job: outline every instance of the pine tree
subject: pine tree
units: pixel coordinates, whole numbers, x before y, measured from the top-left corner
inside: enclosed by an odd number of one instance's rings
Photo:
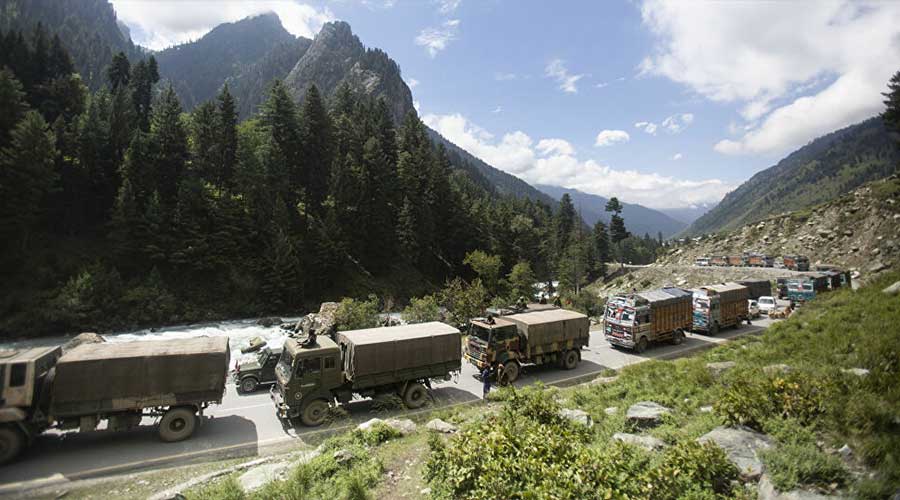
[[[111,154],[110,139],[109,134],[110,130],[105,111],[107,96],[103,93],[97,93],[91,101],[86,112],[82,115],[78,125],[77,147],[78,151],[78,163],[90,184],[90,194],[85,201],[90,204],[87,208],[87,218],[89,224],[96,224],[105,221],[115,200],[116,192],[119,183],[118,178],[117,166]]]
[[[64,48],[58,35],[54,34],[50,44],[48,60],[48,73],[51,79],[71,76],[76,70],[73,62],[69,54]]]
[[[178,183],[189,157],[188,153],[186,132],[181,120],[182,108],[171,84],[163,93],[153,111],[150,138],[153,149],[155,163],[156,187],[164,207],[173,207],[177,197]]]
[[[303,190],[303,177],[300,163],[299,146],[300,142],[298,117],[295,103],[281,81],[276,80],[271,87],[268,98],[262,106],[260,121],[265,131],[271,160],[267,166],[270,178],[277,179],[277,185],[272,185],[290,204],[294,204],[301,199],[299,195]]]
[[[137,118],[138,125],[141,130],[148,131],[150,127],[150,120],[153,91],[153,87],[159,80],[155,59],[151,55],[149,62],[142,60],[135,64],[132,69],[130,79],[131,93]]]
[[[109,132],[112,161],[120,165],[124,158],[125,152],[131,143],[138,122],[132,99],[131,90],[126,86],[121,86],[113,93],[109,109]]]
[[[606,263],[611,260],[611,248],[609,236],[606,225],[602,221],[598,221],[593,228],[593,237],[597,258],[597,264],[594,269],[598,276],[605,276],[606,272]]]
[[[306,93],[300,116],[300,160],[303,166],[302,184],[306,191],[306,203],[312,213],[318,213],[321,209],[321,205],[327,195],[332,161],[332,151],[331,122],[316,85],[311,85]]]
[[[576,223],[576,215],[574,206],[568,193],[564,193],[559,202],[559,208],[556,217],[556,230],[555,235],[557,256],[565,254],[569,244],[569,240]]]
[[[191,170],[207,182],[218,183],[220,175],[218,165],[221,158],[218,149],[218,143],[220,134],[215,106],[209,102],[204,102],[197,106],[191,114],[190,126]]]
[[[113,92],[116,92],[120,87],[127,86],[129,83],[131,75],[131,70],[130,63],[124,52],[119,52],[114,56],[112,61],[107,69],[107,80]]]
[[[630,235],[625,226],[624,220],[620,215],[623,209],[623,207],[616,197],[611,197],[607,203],[605,209],[608,212],[613,212],[610,221],[609,231],[612,243],[615,245],[622,241]]]
[[[892,77],[888,83],[889,92],[881,94],[886,98],[884,102],[886,109],[881,115],[887,127],[895,132],[900,133],[900,71],[898,71]]]
[[[218,105],[217,110],[217,124],[218,128],[217,147],[218,159],[216,181],[218,185],[228,188],[232,188],[237,159],[237,152],[238,146],[237,131],[238,117],[234,100],[226,83],[217,98]]]
[[[16,126],[22,119],[28,109],[21,83],[15,77],[12,72],[5,68],[0,70],[0,107],[3,111],[0,115],[0,148],[5,147],[8,143],[11,133]]]

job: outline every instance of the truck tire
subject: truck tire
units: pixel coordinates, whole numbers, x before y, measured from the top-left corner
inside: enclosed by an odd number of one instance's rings
[[[26,444],[26,440],[25,436],[20,429],[12,425],[4,425],[0,427],[0,465],[8,463],[14,460],[23,450]]]
[[[166,412],[160,422],[158,428],[158,432],[161,440],[165,442],[175,442],[187,439],[192,435],[197,425],[197,418],[195,410],[189,407],[173,407]]]
[[[427,388],[420,383],[412,383],[407,388],[403,396],[403,402],[406,407],[410,409],[417,409],[423,406],[427,402],[428,396]]]
[[[717,322],[713,322],[709,329],[709,334],[712,336],[717,335],[719,331],[719,323]]]
[[[519,378],[520,374],[520,366],[518,362],[513,360],[509,360],[504,366],[503,374],[498,376],[503,379],[498,381],[498,385],[508,385],[513,383]]]
[[[244,393],[249,393],[254,392],[257,388],[259,384],[258,380],[255,377],[249,376],[241,380],[239,386],[239,392]]]
[[[683,331],[679,329],[673,332],[672,343],[674,345],[679,345],[683,343],[685,337]]]
[[[328,402],[323,399],[316,399],[306,404],[301,410],[300,419],[303,424],[307,426],[313,427],[321,425],[325,422],[328,412],[329,407]]]
[[[635,345],[634,351],[639,354],[645,352],[648,346],[648,341],[646,336],[642,336]]]
[[[579,360],[579,356],[577,351],[573,349],[568,351],[563,354],[563,365],[564,369],[569,370],[575,369],[577,367]]]

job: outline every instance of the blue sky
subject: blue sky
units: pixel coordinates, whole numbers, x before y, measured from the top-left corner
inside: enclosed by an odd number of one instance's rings
[[[881,92],[891,74],[900,68],[900,2],[694,2],[654,0],[624,2],[467,0],[369,1],[148,2],[113,0],[119,14],[131,28],[136,42],[156,48],[197,37],[218,23],[273,9],[291,33],[311,37],[327,19],[346,20],[365,45],[384,49],[400,65],[424,121],[473,154],[529,182],[561,185],[662,209],[715,202],[747,178],[817,136],[872,116],[881,110]]]

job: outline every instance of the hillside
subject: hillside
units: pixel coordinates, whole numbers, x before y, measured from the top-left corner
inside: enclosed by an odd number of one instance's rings
[[[685,234],[694,235],[733,229],[775,214],[807,208],[836,198],[867,182],[885,177],[900,170],[900,149],[888,134],[880,118],[874,117],[858,124],[839,130],[816,139],[788,156],[772,167],[758,173],[729,194],[713,209],[695,221]]]
[[[637,204],[622,203],[623,207],[622,216],[625,220],[627,229],[634,235],[641,236],[648,234],[655,238],[659,232],[665,237],[670,237],[686,228],[687,224],[659,211]],[[605,211],[605,208],[608,198],[579,191],[574,189],[545,185],[535,185],[538,189],[558,200],[567,192],[570,196],[573,203],[586,223],[592,226],[599,220],[609,225],[610,213]]]

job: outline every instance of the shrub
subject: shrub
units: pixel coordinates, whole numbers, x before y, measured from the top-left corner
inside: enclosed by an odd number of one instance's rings
[[[355,429],[352,433],[354,440],[366,446],[375,446],[391,439],[401,437],[402,433],[392,427],[378,421],[366,430]]]
[[[810,485],[827,486],[834,482],[841,486],[847,480],[847,473],[839,458],[825,454],[813,443],[786,443],[761,453],[772,482],[780,491],[787,491],[802,485]]]
[[[340,330],[349,330],[371,328],[379,326],[379,315],[380,310],[378,298],[371,294],[368,299],[364,301],[351,298],[344,298],[340,303],[335,313],[335,319],[336,327]]]
[[[408,323],[421,323],[433,321],[439,321],[443,319],[438,300],[434,295],[429,295],[421,298],[412,298],[409,305],[402,311],[402,319]]]
[[[447,282],[439,295],[441,304],[448,310],[450,320],[458,326],[465,326],[471,318],[481,316],[488,301],[488,294],[480,279],[476,279],[469,284],[458,277]]]
[[[771,417],[792,418],[805,425],[812,423],[824,411],[825,401],[826,381],[812,376],[807,372],[797,371],[770,376],[763,376],[758,369],[749,371],[737,371],[729,377],[730,381],[714,404],[716,410],[728,423],[745,425],[761,430],[765,421]]]

